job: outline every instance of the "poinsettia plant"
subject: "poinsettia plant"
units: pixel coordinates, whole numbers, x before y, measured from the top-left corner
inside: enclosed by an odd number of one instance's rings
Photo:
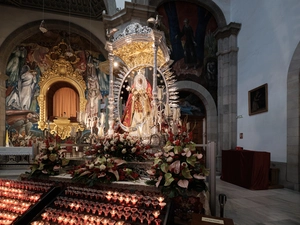
[[[61,149],[59,145],[54,145],[49,142],[49,140],[45,140],[45,141],[40,147],[39,154],[35,155],[34,161],[31,167],[31,173],[30,171],[31,176],[50,175],[54,175],[59,174],[60,169],[68,165],[69,164],[69,160],[65,158],[66,151],[65,149]]]
[[[208,170],[205,168],[203,155],[196,147],[194,142],[192,142],[192,132],[188,132],[185,127],[179,127],[178,132],[175,134],[170,131],[168,134],[168,140],[162,151],[156,153],[152,167],[147,171],[150,176],[150,180],[146,182],[147,184],[162,188],[163,195],[164,194],[171,198],[181,195],[185,195],[189,191],[201,192],[208,189],[207,188],[205,180],[208,175]]]

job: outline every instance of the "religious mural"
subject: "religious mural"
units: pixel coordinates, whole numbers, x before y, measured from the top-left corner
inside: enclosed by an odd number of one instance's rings
[[[161,23],[159,27],[160,30],[164,31],[167,41],[168,46],[171,52],[171,59],[174,60],[172,67],[178,81],[183,80],[189,80],[198,83],[207,89],[213,97],[216,102],[217,100],[217,58],[216,54],[217,50],[217,43],[212,33],[217,29],[217,24],[215,19],[211,13],[206,9],[198,5],[184,1],[172,1],[163,4],[157,9],[158,13],[161,17]]]
[[[40,93],[39,83],[44,73],[54,65],[54,61],[61,60],[62,54],[56,54],[64,51],[64,59],[71,63],[74,73],[81,75],[86,84],[87,89],[85,95],[87,101],[85,113],[91,117],[95,117],[100,116],[100,112],[106,108],[106,102],[105,100],[109,90],[109,76],[100,69],[100,64],[106,60],[101,53],[91,50],[96,48],[89,43],[89,41],[75,34],[67,35],[58,31],[49,31],[44,34],[37,34],[24,41],[13,50],[7,64],[6,73],[8,77],[6,84],[6,125],[10,141],[10,145],[17,146],[30,145],[29,140],[40,137],[44,135],[42,131],[38,129],[38,125],[40,109],[38,102],[38,97]],[[61,88],[56,88],[57,94]],[[76,111],[72,116],[76,118]],[[52,115],[56,117],[62,115]]]

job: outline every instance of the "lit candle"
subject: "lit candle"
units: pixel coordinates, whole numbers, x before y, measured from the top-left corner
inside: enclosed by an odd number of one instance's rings
[[[101,114],[100,122],[102,126],[103,125],[105,120],[105,115],[106,114],[102,113]]]
[[[176,121],[178,117],[177,113],[177,109],[175,107],[173,110],[173,121]]]
[[[9,147],[9,139],[8,130],[6,130],[6,147]]]
[[[166,114],[164,115],[168,117],[170,113],[170,110],[169,105],[165,105],[164,114]]]
[[[158,86],[158,90],[157,97],[160,102],[162,100],[163,92],[163,88],[159,87]]]
[[[99,137],[103,137],[104,135],[104,128],[101,126],[99,129]]]
[[[112,217],[114,217],[116,215],[116,211],[114,210],[113,210],[110,212]]]
[[[158,201],[161,202],[164,200],[164,197],[158,197]]]
[[[176,111],[177,115],[176,114],[178,121],[180,119],[181,113],[179,106],[177,109],[176,107]]]
[[[126,196],[125,201],[127,205],[130,201],[130,198],[128,197],[127,198]]]
[[[143,132],[143,126],[141,123],[138,127],[138,133],[139,137],[141,137]]]
[[[158,217],[160,214],[160,212],[158,211],[154,211],[153,214],[154,217],[157,218],[158,218]]]

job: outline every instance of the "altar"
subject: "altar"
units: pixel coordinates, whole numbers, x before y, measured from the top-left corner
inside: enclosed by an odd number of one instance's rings
[[[55,191],[59,187],[62,192],[47,192],[42,194],[52,197],[50,203],[31,220],[36,223],[49,222],[58,223],[58,219],[66,224],[72,219],[72,224],[82,223],[97,224],[124,224],[178,225],[191,223],[191,213],[210,215],[210,189],[212,193],[211,199],[215,200],[214,148],[209,149],[210,170],[206,168],[205,152],[192,141],[193,129],[190,123],[182,117],[178,103],[179,99],[176,83],[176,78],[169,67],[171,63],[169,50],[165,42],[164,32],[134,23],[129,25],[115,37],[113,32],[107,30],[108,38],[105,48],[108,52],[109,70],[109,92],[106,111],[100,111],[96,108],[98,88],[92,75],[87,80],[87,91],[84,79],[74,71],[65,57],[63,49],[54,53],[60,56],[58,61],[53,60],[53,65],[64,63],[69,66],[69,73],[55,73],[55,68],[45,71],[39,83],[41,90],[38,100],[40,105],[39,129],[43,130],[43,138],[39,140],[37,153],[31,166],[31,172],[21,177],[26,187],[26,181],[34,189],[32,182],[50,183]],[[76,122],[72,123],[68,118],[61,117],[49,122],[49,105],[47,90],[62,77],[79,92],[79,98]],[[82,146],[80,159],[76,161],[69,157],[78,151],[78,146]],[[120,62],[121,68],[114,72],[115,62]],[[84,95],[86,89],[89,99],[85,102]],[[64,46],[63,42],[58,45],[57,49]],[[209,185],[207,179],[210,174]]]
[[[15,165],[30,164],[31,160],[33,156],[33,147],[0,147],[0,164],[5,165]]]

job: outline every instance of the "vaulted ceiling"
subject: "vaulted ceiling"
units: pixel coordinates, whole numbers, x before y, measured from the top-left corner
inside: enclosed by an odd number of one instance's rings
[[[24,9],[28,9],[41,11],[45,12],[61,14],[74,16],[83,17],[95,20],[102,20],[102,12],[107,9],[105,5],[104,0],[0,0],[0,9],[1,5],[5,5]]]

